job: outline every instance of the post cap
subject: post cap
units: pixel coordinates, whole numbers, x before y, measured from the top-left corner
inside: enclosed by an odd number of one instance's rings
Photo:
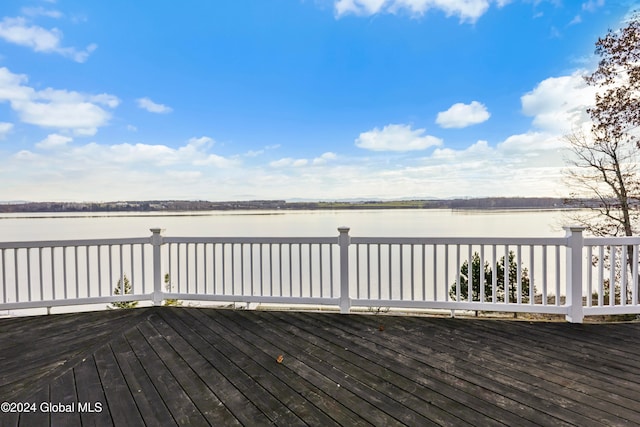
[[[350,229],[350,227],[344,226],[340,226],[342,227],[338,227],[338,231],[341,233],[348,233]]]
[[[159,228],[151,228],[150,231],[155,234],[159,234],[165,231],[165,229]]]

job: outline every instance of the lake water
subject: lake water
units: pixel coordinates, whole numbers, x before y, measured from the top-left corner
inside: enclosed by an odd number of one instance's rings
[[[0,214],[0,241],[16,241],[134,237],[145,237],[151,235],[149,228],[165,228],[164,234],[170,236],[336,236],[338,226],[349,226],[351,236],[372,236],[429,237],[442,236],[463,237],[467,236],[478,237],[490,236],[503,237],[551,237],[564,235],[561,225],[569,222],[563,211],[553,210],[536,211],[530,210],[517,211],[429,210],[353,210],[315,211],[222,211],[195,213],[149,213],[33,214]]]

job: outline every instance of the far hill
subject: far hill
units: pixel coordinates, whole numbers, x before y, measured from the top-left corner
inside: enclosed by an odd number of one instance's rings
[[[36,202],[0,203],[0,213],[55,212],[157,212],[239,210],[325,210],[348,209],[564,209],[597,205],[597,201],[587,200],[569,200],[560,198],[538,197],[488,197],[484,198],[415,200],[321,201],[289,202],[281,200],[225,201],[221,202],[213,201],[160,200],[154,201],[79,202]]]

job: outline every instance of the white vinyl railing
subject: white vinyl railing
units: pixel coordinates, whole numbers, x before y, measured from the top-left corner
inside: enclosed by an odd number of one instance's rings
[[[338,238],[198,238],[166,237],[163,241],[166,246],[162,264],[166,269],[165,278],[166,298],[256,303],[290,303],[339,305],[339,291]]]
[[[150,238],[135,238],[133,239],[115,239],[0,243],[0,309],[7,310],[21,308],[32,308],[128,301],[144,299],[151,290],[148,279],[153,275],[149,267],[152,263]],[[114,284],[119,281],[123,282],[126,274],[135,285],[129,295],[114,295]]]
[[[143,301],[158,305],[168,299],[244,303],[308,304],[338,306],[344,314],[354,307],[466,310],[563,314],[571,322],[581,322],[585,315],[640,313],[638,268],[640,237],[584,238],[580,227],[567,227],[564,238],[432,238],[350,237],[348,228],[342,226],[337,237],[250,238],[246,237],[164,237],[161,229],[153,229],[150,238],[0,243],[0,310]]]
[[[614,238],[584,238],[586,258],[585,263],[585,280],[586,284],[584,296],[585,301],[584,314],[615,314],[636,313],[639,301],[638,289],[639,285],[638,266],[639,262],[638,253],[640,249],[640,237],[618,237]]]

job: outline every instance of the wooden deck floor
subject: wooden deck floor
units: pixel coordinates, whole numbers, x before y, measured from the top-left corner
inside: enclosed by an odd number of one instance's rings
[[[560,425],[591,426],[640,425],[640,323],[610,324],[578,324],[410,317],[156,307],[151,308],[7,319],[0,320],[0,402],[14,402],[14,409],[26,402],[31,413],[0,413],[0,426],[122,426],[331,425],[494,426]],[[71,412],[46,412],[63,408]]]

